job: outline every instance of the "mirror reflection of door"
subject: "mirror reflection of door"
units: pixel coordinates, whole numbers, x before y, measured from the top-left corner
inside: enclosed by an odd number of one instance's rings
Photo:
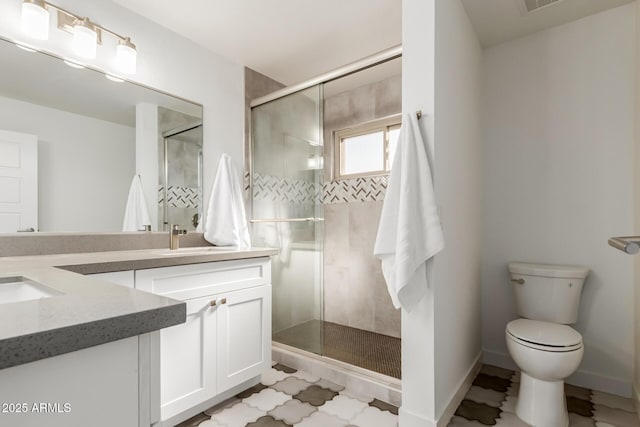
[[[38,230],[37,155],[37,136],[9,131],[0,130],[0,233],[12,233],[20,231],[34,231]]]

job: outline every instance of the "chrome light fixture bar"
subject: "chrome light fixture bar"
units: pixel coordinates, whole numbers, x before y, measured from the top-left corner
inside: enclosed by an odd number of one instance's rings
[[[80,57],[91,59],[96,58],[97,45],[102,44],[102,32],[117,38],[118,43],[115,54],[116,58],[116,67],[124,74],[135,74],[136,70],[137,54],[136,46],[132,43],[130,39],[95,23],[86,17],[81,17],[45,0],[23,0],[22,7],[21,24],[23,32],[30,37],[40,40],[47,40],[49,35],[49,9],[57,11],[57,27],[73,35],[72,47]]]

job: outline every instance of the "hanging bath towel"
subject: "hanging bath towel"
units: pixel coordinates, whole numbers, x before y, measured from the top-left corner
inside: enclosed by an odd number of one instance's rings
[[[430,167],[426,150],[420,131],[417,117],[412,114],[405,114],[384,202],[373,254],[381,260],[383,272],[391,298],[395,307],[411,311],[427,292],[426,262],[445,247],[436,203]]]
[[[204,225],[204,238],[212,244],[220,246],[236,246],[242,248],[246,248],[251,246],[243,199],[242,188],[238,180],[238,173],[230,157],[226,154],[222,154],[218,166],[210,197]]]
[[[135,175],[132,181],[129,193],[125,211],[122,231],[139,231],[144,230],[147,225],[151,225],[150,217],[142,188],[141,180],[139,175]]]

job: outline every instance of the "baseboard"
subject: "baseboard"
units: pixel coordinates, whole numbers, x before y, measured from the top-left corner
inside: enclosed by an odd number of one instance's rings
[[[467,372],[458,385],[456,389],[450,397],[449,402],[441,415],[438,419],[437,423],[437,427],[446,427],[470,388],[474,380],[481,368],[483,363],[483,354],[480,352]]]
[[[564,381],[570,384],[620,396],[630,398],[634,395],[631,381],[606,376],[599,374],[583,370],[579,370]],[[509,355],[505,353],[496,352],[484,350],[484,363],[490,365],[496,366],[516,371],[519,370]]]
[[[420,415],[411,412],[406,410],[401,407],[399,410],[399,425],[403,427],[438,427],[438,423],[436,421],[427,419]]]

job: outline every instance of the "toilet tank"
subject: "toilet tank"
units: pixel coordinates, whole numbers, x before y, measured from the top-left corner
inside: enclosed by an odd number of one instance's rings
[[[525,318],[561,324],[574,324],[577,320],[580,298],[584,282],[589,272],[588,268],[580,266],[523,263],[519,262],[513,262],[508,264],[511,282],[514,288],[518,315]]]

